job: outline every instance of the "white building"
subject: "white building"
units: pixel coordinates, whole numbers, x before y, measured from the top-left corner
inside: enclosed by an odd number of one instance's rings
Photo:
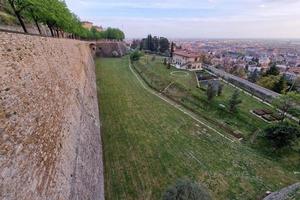
[[[173,54],[172,63],[175,67],[179,69],[196,70],[201,70],[202,68],[201,55],[197,53],[186,51],[188,50],[176,50]]]
[[[259,58],[259,63],[261,66],[261,67],[265,69],[266,67],[267,69],[271,61],[268,57],[264,56]]]
[[[252,73],[255,71],[260,72],[262,71],[262,68],[256,65],[249,65],[247,70]]]
[[[293,81],[298,78],[300,78],[300,67],[291,67],[291,69],[290,67],[286,73],[285,71],[285,76],[289,81]]]

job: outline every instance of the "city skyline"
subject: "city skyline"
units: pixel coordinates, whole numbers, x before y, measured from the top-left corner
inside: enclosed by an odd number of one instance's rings
[[[300,0],[245,0],[241,1],[235,0],[207,0],[199,2],[195,0],[191,0],[187,1],[179,0],[172,1],[168,0],[161,2],[157,0],[139,0],[126,1],[117,0],[106,2],[101,2],[94,0],[66,0],[67,5],[79,16],[81,20],[86,20],[105,27],[111,26],[121,28],[125,33],[127,38],[140,38],[149,33],[156,35],[174,38],[274,38],[300,38],[300,15],[299,11],[300,5]]]

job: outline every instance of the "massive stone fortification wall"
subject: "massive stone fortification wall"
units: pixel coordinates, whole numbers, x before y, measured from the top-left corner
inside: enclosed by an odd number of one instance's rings
[[[120,41],[98,41],[95,43],[96,49],[96,55],[99,57],[119,57],[123,56],[127,53],[127,49],[125,43]]]
[[[104,199],[101,142],[97,100],[94,63],[88,43],[71,40],[47,38],[0,32],[0,199],[14,200],[57,199]]]

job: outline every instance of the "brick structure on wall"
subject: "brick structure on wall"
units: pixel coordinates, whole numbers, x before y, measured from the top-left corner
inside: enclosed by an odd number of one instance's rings
[[[0,32],[0,199],[14,200],[59,199],[104,199],[102,152],[97,97],[94,63],[89,43],[78,41],[63,39],[48,38]]]

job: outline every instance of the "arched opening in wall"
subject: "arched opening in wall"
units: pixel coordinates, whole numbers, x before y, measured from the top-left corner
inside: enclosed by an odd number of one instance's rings
[[[96,56],[99,57],[103,56],[103,54],[102,47],[97,47],[96,52]]]
[[[92,42],[89,46],[91,51],[93,55],[96,55],[96,45],[93,43]]]

